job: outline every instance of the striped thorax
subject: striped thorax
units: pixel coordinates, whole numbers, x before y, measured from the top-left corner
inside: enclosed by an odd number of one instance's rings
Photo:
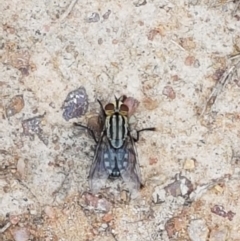
[[[122,147],[126,138],[128,134],[128,106],[124,104],[121,102],[121,98],[119,99],[116,98],[116,104],[110,103],[106,105],[104,110],[106,115],[105,126],[106,136],[107,136],[110,143],[113,148],[117,149]]]

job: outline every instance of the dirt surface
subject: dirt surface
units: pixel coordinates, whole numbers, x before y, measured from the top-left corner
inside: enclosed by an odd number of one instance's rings
[[[210,1],[206,0],[172,1],[51,1],[14,0],[1,2],[0,51],[1,60],[0,73],[0,240],[7,241],[45,240],[64,241],[125,241],[186,240],[199,241],[240,240],[240,195],[239,191],[240,167],[240,98],[240,57],[240,1]],[[86,123],[92,115],[99,112],[98,98],[105,104],[123,94],[136,98],[140,103],[130,122],[138,129],[155,126],[156,132],[144,132],[136,146],[145,186],[134,200],[130,195],[121,180],[109,181],[101,193],[94,195],[89,191],[88,176],[96,145],[86,131],[73,126],[73,122]],[[82,87],[86,92],[86,100],[80,96],[77,102],[64,102],[69,93]],[[77,118],[64,111],[74,107]]]

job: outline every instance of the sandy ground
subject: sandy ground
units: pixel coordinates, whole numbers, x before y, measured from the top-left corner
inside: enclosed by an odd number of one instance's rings
[[[9,241],[43,240],[66,241],[123,241],[188,240],[197,241],[240,240],[240,195],[239,191],[240,167],[240,77],[239,73],[240,33],[240,1],[211,1],[205,0],[173,1],[83,1],[58,1],[2,0],[0,5],[1,15],[0,53],[1,58],[0,73],[0,240]],[[73,126],[76,121],[86,123],[91,115],[99,111],[97,98],[106,103],[123,94],[136,98],[140,103],[132,122],[139,128],[154,126],[158,129],[154,133],[144,132],[136,146],[145,186],[136,199],[130,198],[128,192],[123,189],[121,180],[107,183],[107,187],[97,195],[90,194],[87,178],[94,154],[95,144],[85,131]],[[64,119],[62,106],[69,93],[83,86],[87,93],[86,112],[80,118]]]

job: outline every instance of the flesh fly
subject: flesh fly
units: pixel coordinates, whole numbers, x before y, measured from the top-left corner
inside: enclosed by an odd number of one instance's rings
[[[89,175],[90,187],[93,192],[97,192],[104,186],[107,179],[110,178],[122,178],[131,192],[137,191],[143,186],[140,171],[135,143],[139,140],[139,134],[143,131],[154,131],[156,128],[147,128],[136,131],[136,137],[132,137],[129,122],[129,107],[123,103],[126,97],[122,95],[119,99],[115,97],[115,103],[109,103],[104,107],[98,99],[101,109],[100,119],[101,127],[101,134],[97,135],[89,126],[85,126],[79,123],[73,123],[77,126],[87,129],[97,144],[94,158]]]

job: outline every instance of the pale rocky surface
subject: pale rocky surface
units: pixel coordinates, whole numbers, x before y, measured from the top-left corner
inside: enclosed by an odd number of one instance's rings
[[[234,1],[84,1],[40,1],[20,0],[2,1],[0,5],[1,18],[0,37],[0,182],[0,241],[17,240],[101,241],[210,240],[240,240],[240,195],[239,190],[240,168],[239,153],[240,139],[240,72],[236,72],[222,90],[211,109],[201,114],[213,88],[226,70],[230,70],[239,61],[240,43],[240,1]],[[95,147],[94,141],[84,131],[72,126],[77,120],[85,124],[92,114],[99,110],[97,98],[106,103],[123,94],[136,98],[141,103],[134,115],[135,125],[139,128],[155,126],[158,130],[154,133],[144,132],[137,146],[138,154],[145,185],[138,198],[130,201],[127,193],[119,191],[120,181],[107,183],[108,187],[98,196],[89,195],[87,178]],[[68,94],[82,86],[86,89],[89,104],[87,112],[83,117],[66,121],[63,117],[62,105]],[[195,230],[200,230],[201,239],[195,238]]]

